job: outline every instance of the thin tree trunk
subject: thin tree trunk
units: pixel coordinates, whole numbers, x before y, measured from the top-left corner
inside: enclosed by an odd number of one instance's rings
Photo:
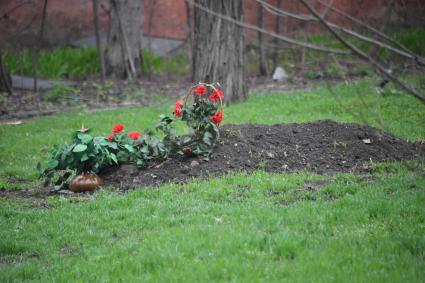
[[[101,70],[101,79],[102,85],[104,84],[105,80],[106,72],[104,56],[102,45],[101,46],[100,33],[99,21],[98,12],[98,0],[92,0],[93,5],[94,23],[96,39],[96,46],[99,58],[99,62]],[[99,97],[97,97],[97,100],[99,100]]]
[[[204,11],[195,4],[194,15],[194,42],[193,57],[194,79],[197,82],[204,82],[208,83],[219,82],[226,95],[225,100],[226,103],[245,100],[247,97],[247,90],[245,85],[244,62],[244,42],[242,34],[242,28],[234,23],[231,23]],[[197,0],[194,3],[231,18],[242,22],[243,8],[243,0]]]
[[[391,16],[394,6],[394,0],[389,0],[388,3],[387,10],[386,8],[385,14],[383,18],[383,22],[379,29],[378,30],[383,33],[385,33],[385,30],[390,21]],[[375,45],[372,45],[369,50],[368,52],[370,57],[375,57],[379,49],[379,47]]]
[[[5,91],[10,95],[12,95],[12,90],[11,81],[9,76],[4,66],[3,61],[3,55],[0,51],[0,91]]]
[[[262,32],[258,32],[259,55],[259,74],[262,76],[267,76],[268,71],[267,68],[266,56],[265,52],[265,48],[263,44],[263,36]],[[263,29],[264,27],[264,11],[262,3],[258,3],[258,11],[257,24],[259,28]]]
[[[150,2],[149,11],[148,28],[148,32],[147,32],[149,36],[148,41],[148,46],[149,52],[152,52],[151,34],[152,29],[153,25],[153,20],[155,12],[155,7],[157,3],[157,0],[151,0]]]
[[[40,52],[38,47],[32,52],[30,52],[30,54],[32,61],[32,66],[33,84],[33,91],[36,92],[37,92],[38,88],[37,86],[38,80],[38,75],[37,68],[38,70],[39,52]]]
[[[110,25],[108,39],[107,68],[107,72],[119,78],[132,78],[137,76],[140,72],[140,65],[142,61],[141,48],[141,37],[143,0],[111,0],[110,19]]]
[[[147,73],[149,77],[149,79],[152,75],[153,71],[153,64],[152,60],[153,56],[151,34],[152,29],[154,20],[155,9],[156,3],[157,5],[157,0],[151,0],[148,9],[148,16],[149,14],[148,23],[148,28],[147,35],[148,33],[147,42],[148,55],[145,59],[145,65],[147,68]]]
[[[273,56],[273,70],[275,70],[278,64],[279,49],[278,44],[279,43],[277,38],[274,38],[273,41],[274,45]],[[276,14],[275,27],[275,32],[276,34],[280,34],[281,28],[281,16],[277,15]],[[283,0],[277,0],[277,7],[278,9],[282,9],[283,4]]]
[[[193,63],[193,47],[194,41],[193,43],[194,36],[193,31],[194,33],[193,26],[193,14],[192,9],[190,5],[191,4],[186,1],[185,2],[186,15],[187,23],[186,21],[187,29],[187,35],[186,40],[188,47],[188,54],[189,62]],[[194,78],[194,69],[192,64],[191,66],[191,79],[193,82]]]
[[[43,38],[45,25],[45,21],[47,13],[47,10],[48,0],[45,0],[44,2],[42,14],[41,24],[40,29],[38,46],[36,48],[35,55],[34,53],[33,60],[33,72],[34,84],[33,89],[34,87],[34,92],[37,92],[37,85],[38,73],[39,55],[41,47],[43,43]]]

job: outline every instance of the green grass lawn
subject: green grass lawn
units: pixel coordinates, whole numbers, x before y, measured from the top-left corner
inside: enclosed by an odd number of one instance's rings
[[[260,171],[247,176],[242,172],[219,178],[138,190],[121,196],[108,189],[102,190],[93,195],[67,198],[51,197],[47,199],[49,209],[38,209],[31,200],[0,198],[0,281],[81,282],[115,281],[188,282],[222,281],[331,282],[422,282],[425,277],[425,165],[420,161],[369,165],[376,170],[370,175],[339,174],[332,176],[321,176],[306,172],[294,174],[270,174]],[[361,81],[354,85],[335,87],[333,94],[323,86],[308,92],[285,94],[252,95],[248,101],[225,109],[225,123],[253,123],[272,124],[330,119],[343,122],[368,123],[409,140],[425,140],[425,108],[414,99],[404,94],[384,96],[376,95],[372,81]],[[31,120],[20,126],[0,125],[0,185],[7,189],[18,189],[35,184],[36,177],[35,164],[45,158],[52,144],[69,141],[72,131],[83,124],[93,128],[95,133],[106,134],[115,122],[122,122],[130,131],[153,127],[160,113],[172,111],[172,105],[159,108],[131,108],[90,114],[77,112]],[[23,182],[10,182],[11,177]]]

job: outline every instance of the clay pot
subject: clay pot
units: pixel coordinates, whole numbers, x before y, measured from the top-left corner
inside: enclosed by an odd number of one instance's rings
[[[184,147],[182,148],[182,152],[183,152],[185,156],[189,157],[193,155],[192,149],[189,147]]]
[[[78,192],[91,191],[97,189],[101,184],[102,186],[102,179],[95,174],[93,173],[84,173],[74,177],[71,181],[69,185],[69,190],[73,192]]]

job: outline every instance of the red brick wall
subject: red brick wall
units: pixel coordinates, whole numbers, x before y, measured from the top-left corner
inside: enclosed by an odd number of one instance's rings
[[[49,0],[48,4],[46,28],[45,36],[49,41],[57,43],[66,43],[79,38],[93,34],[93,19],[92,4],[90,0],[75,0],[71,1],[57,0]],[[184,39],[186,35],[186,16],[184,0],[157,0],[154,9],[150,9],[154,0],[144,0],[144,33],[153,36]],[[14,38],[22,44],[26,38],[18,35],[36,35],[40,26],[42,7],[44,0],[34,0],[29,4],[23,5],[8,14],[7,18],[0,19],[0,45],[6,41]],[[335,7],[363,20],[378,26],[385,12],[387,0],[324,0],[331,4]],[[307,27],[310,32],[320,31],[319,24],[302,22],[284,17],[282,21],[282,32],[289,35],[293,35],[303,30]],[[406,5],[411,16],[404,19],[393,15],[392,22],[403,24],[408,20],[422,17],[424,11],[425,1],[417,0],[398,1],[400,5]],[[254,0],[245,0],[245,21],[252,24],[256,24],[258,3]],[[108,19],[109,0],[99,0],[102,7],[99,11],[102,30],[107,31]],[[318,11],[325,14],[327,19],[346,25],[352,25],[349,21],[337,15],[331,11],[326,11],[325,7],[316,3]],[[297,0],[284,0],[284,9],[296,13],[308,13]],[[20,3],[20,0],[0,0],[0,17]],[[266,11],[264,16],[266,29],[270,30],[274,29],[275,16]],[[269,4],[276,5],[277,0],[267,0]],[[247,36],[255,36],[253,32],[248,32]]]

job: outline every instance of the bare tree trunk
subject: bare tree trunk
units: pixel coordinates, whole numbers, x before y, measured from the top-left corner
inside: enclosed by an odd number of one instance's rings
[[[101,80],[102,84],[104,84],[106,73],[105,63],[103,49],[101,44],[100,35],[99,21],[98,14],[98,0],[92,0],[93,2],[93,7],[94,21],[96,40],[96,46],[99,58],[99,60],[101,71]],[[97,99],[99,99],[98,96]]]
[[[38,68],[39,56],[39,52],[40,52],[38,47],[37,46],[35,51],[34,49],[32,52],[30,52],[32,66],[33,84],[33,91],[36,92],[37,92],[38,88],[37,86],[38,80],[38,71],[37,73]]]
[[[34,92],[37,92],[37,87],[38,71],[39,55],[41,47],[43,43],[43,37],[44,33],[45,21],[47,13],[47,10],[48,0],[45,0],[44,3],[43,7],[41,23],[39,37],[39,42],[37,47],[36,48],[33,58],[33,69],[34,87],[33,85]]]
[[[142,35],[141,31],[142,23],[143,1],[139,0],[111,0],[110,19],[110,25],[108,39],[107,68],[108,73],[120,78],[127,78],[132,79],[140,73],[140,65],[142,61],[141,47]]]
[[[279,43],[277,38],[274,38],[273,41],[274,45],[273,56],[273,70],[275,70],[277,66],[278,62],[279,49],[278,44]],[[281,16],[277,15],[276,14],[275,27],[275,32],[276,34],[280,34],[281,28]],[[277,7],[280,11],[281,8],[282,10],[283,0],[277,0]]]
[[[244,61],[244,42],[242,34],[242,28],[235,24],[224,20],[200,9],[201,6],[234,19],[238,21],[242,21],[243,9],[243,0],[196,0],[194,12],[194,37],[193,64],[194,80],[210,83],[215,82],[219,82],[226,95],[225,100],[226,103],[245,100],[247,97],[247,90],[245,86]]]
[[[390,21],[391,15],[394,8],[394,0],[389,0],[387,3],[387,8],[383,17],[383,21],[382,25],[378,29],[380,32],[385,33],[385,29],[386,29]],[[378,51],[379,51],[379,47],[375,45],[373,45],[369,48],[368,52],[369,56],[374,57],[375,57]]]
[[[267,76],[268,70],[267,71],[267,66],[265,50],[263,43],[263,36],[262,32],[258,32],[259,55],[259,74],[262,76]],[[258,11],[257,24],[259,28],[263,29],[264,27],[264,9],[262,4],[258,2]]]
[[[152,50],[151,33],[153,25],[153,21],[155,13],[155,9],[157,2],[157,0],[151,0],[148,12],[149,13],[148,24],[148,32],[147,32],[149,36],[148,41],[148,48],[149,52],[152,52]]]
[[[0,92],[2,91],[6,91],[10,96],[12,93],[11,79],[4,66],[3,61],[3,55],[0,51]]]
[[[191,5],[186,0],[185,2],[186,16],[187,22],[186,24],[187,28],[187,32],[186,43],[188,46],[188,54],[189,62],[193,63],[195,61],[191,58],[193,58],[194,32],[193,25],[194,27],[193,20],[193,11]],[[191,66],[191,79],[193,82],[194,78],[194,69],[192,64]]]
[[[149,1],[148,14],[148,28],[147,35],[148,33],[147,42],[148,55],[145,59],[144,57],[144,62],[146,67],[146,71],[149,77],[150,78],[153,72],[153,61],[152,63],[153,53],[152,46],[151,33],[153,25],[155,12],[155,8],[157,3],[157,0],[151,0]]]

